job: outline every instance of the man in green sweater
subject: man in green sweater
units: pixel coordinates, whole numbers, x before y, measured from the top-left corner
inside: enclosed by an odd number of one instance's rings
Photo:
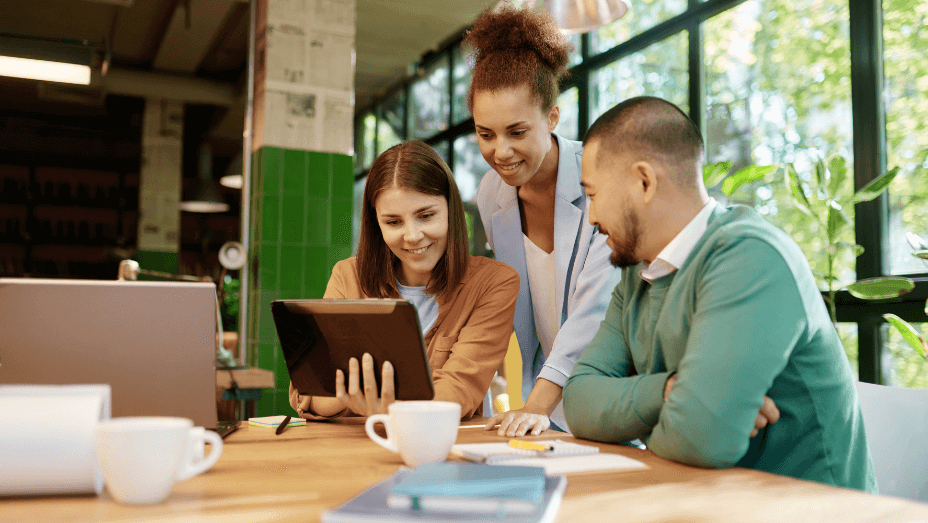
[[[577,363],[563,391],[566,419],[573,435],[597,441],[624,442],[641,438],[656,455],[690,465],[706,467],[742,466],[824,483],[875,492],[876,485],[851,369],[807,262],[794,240],[746,206],[724,207],[708,196],[702,180],[703,140],[694,123],[676,106],[658,98],[638,97],[622,102],[597,119],[586,135],[581,179],[590,201],[590,220],[608,238],[613,264],[624,269],[600,329]]]

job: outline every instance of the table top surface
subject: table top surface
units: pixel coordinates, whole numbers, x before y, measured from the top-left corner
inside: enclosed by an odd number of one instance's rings
[[[94,521],[111,522],[149,521],[166,522],[194,522],[319,521],[320,514],[341,504],[395,472],[402,464],[399,457],[372,442],[365,433],[362,419],[350,418],[329,422],[313,422],[286,430],[278,437],[272,429],[245,425],[226,438],[221,460],[207,473],[176,484],[169,498],[160,504],[136,506],[118,504],[105,492],[100,496],[76,496],[0,498],[0,522],[36,521],[73,523]],[[595,521],[654,522],[833,521],[852,522],[928,520],[927,504],[832,487],[746,469],[707,470],[687,466],[661,459],[649,451],[624,446],[597,444],[602,451],[624,455],[646,463],[649,469],[568,475],[568,485],[556,522]],[[478,420],[462,422],[458,443],[506,440],[476,427]],[[561,433],[550,431],[528,440],[558,438],[590,444]]]

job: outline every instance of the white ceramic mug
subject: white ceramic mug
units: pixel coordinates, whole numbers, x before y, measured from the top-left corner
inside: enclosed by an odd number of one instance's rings
[[[388,414],[378,414],[370,416],[366,422],[366,432],[374,442],[395,453],[399,453],[405,463],[412,467],[425,463],[445,461],[456,439],[460,420],[461,408],[458,403],[438,401],[407,401],[392,403],[388,408]],[[383,423],[387,436],[386,440],[375,433],[374,426],[378,423]]]
[[[218,433],[193,426],[193,422],[185,418],[159,417],[124,417],[100,422],[96,428],[95,451],[105,480],[106,488],[117,501],[136,504],[155,503],[162,501],[168,496],[175,482],[184,480],[204,472],[213,466],[221,455],[223,443]],[[204,442],[212,445],[209,456],[203,456]]]

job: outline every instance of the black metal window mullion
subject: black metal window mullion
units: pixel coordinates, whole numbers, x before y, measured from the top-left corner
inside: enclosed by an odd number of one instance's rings
[[[592,122],[590,116],[591,106],[590,102],[591,94],[590,70],[586,69],[575,73],[577,77],[578,101],[578,123],[577,136],[578,140],[583,140],[585,134]],[[581,63],[585,62],[590,55],[592,50],[591,33],[585,33],[581,35],[581,53],[582,59]]]
[[[443,52],[447,55],[448,73],[448,92],[449,96],[448,117],[449,130],[454,122],[454,94],[455,96],[454,87],[454,46],[450,46]],[[448,156],[447,163],[452,172],[454,171],[454,137],[450,137],[447,142],[447,146]]]
[[[706,136],[705,122],[707,121],[706,115],[705,90],[705,71],[703,55],[703,37],[701,20],[692,20],[688,28],[688,62],[689,82],[688,87],[690,116],[702,135]]]
[[[409,140],[409,122],[411,117],[410,113],[411,83],[407,83],[402,87],[403,93],[403,101],[402,134],[403,140]]]
[[[849,0],[853,134],[855,189],[859,189],[881,174],[886,165],[885,115],[881,97],[883,87],[882,8],[880,0]],[[856,241],[866,249],[857,259],[856,269],[858,278],[883,276],[887,249],[889,207],[886,193],[872,201],[859,204],[855,207],[855,225]],[[874,317],[863,318],[858,324],[858,355],[860,380],[873,383],[882,383],[884,374],[881,363],[882,343],[882,320],[876,312]]]

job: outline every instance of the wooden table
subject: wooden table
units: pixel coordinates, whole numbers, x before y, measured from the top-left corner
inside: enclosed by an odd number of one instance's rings
[[[342,503],[368,487],[392,474],[401,464],[399,457],[370,442],[359,418],[289,428],[279,437],[270,429],[246,426],[227,438],[222,458],[208,473],[177,484],[166,502],[154,505],[128,506],[115,503],[108,495],[37,498],[0,498],[0,522],[133,522],[137,521],[221,523],[271,521],[318,521],[321,513]],[[623,454],[648,464],[648,470],[569,475],[565,498],[558,513],[558,522],[596,521],[649,522],[784,522],[803,521],[878,522],[928,520],[928,505],[807,482],[746,469],[706,470],[680,465],[654,456],[651,452],[630,447],[599,445],[603,451]],[[458,442],[500,441],[496,435],[474,428],[462,428]],[[533,439],[561,437],[560,433],[549,432]]]

